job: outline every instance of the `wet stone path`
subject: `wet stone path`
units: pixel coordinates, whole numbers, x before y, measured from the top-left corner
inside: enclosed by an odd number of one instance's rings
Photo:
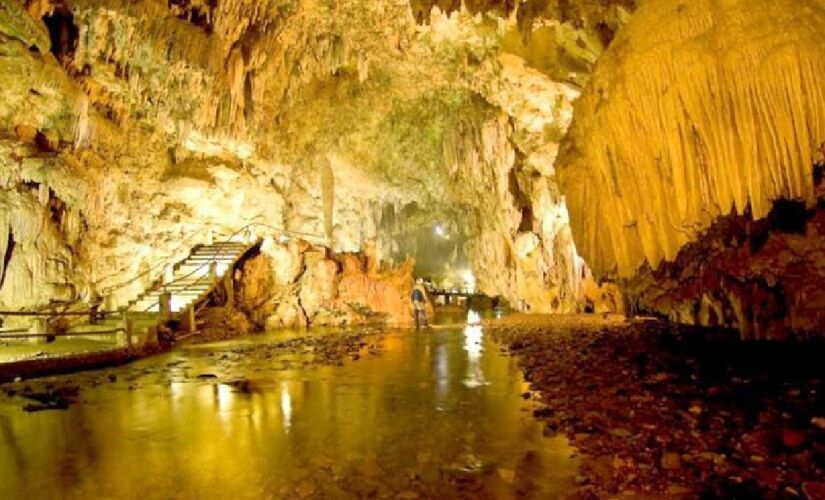
[[[310,334],[300,337],[266,334],[219,343],[187,346],[119,368],[0,386],[0,498],[235,498],[564,498],[574,490],[578,459],[565,437],[546,437],[541,423],[533,418],[534,404],[521,398],[526,386],[514,359],[501,354],[482,328],[459,325],[421,333],[406,331]]]

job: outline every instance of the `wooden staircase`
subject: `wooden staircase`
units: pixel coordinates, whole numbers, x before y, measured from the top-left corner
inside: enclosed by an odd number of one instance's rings
[[[124,307],[116,317],[108,317],[95,322],[76,326],[70,330],[73,335],[80,335],[89,340],[111,340],[111,332],[115,329],[122,331],[118,335],[117,344],[123,346],[135,346],[155,342],[161,324],[176,319],[180,324],[180,334],[185,335],[196,330],[195,316],[198,306],[206,302],[213,293],[224,294],[226,300],[231,300],[233,272],[235,264],[262,241],[231,240],[195,245],[185,259],[167,266],[163,276]]]
[[[176,264],[172,268],[160,282],[156,283],[130,303],[127,311],[134,313],[161,313],[163,294],[169,294],[171,300],[169,312],[174,314],[185,310],[192,305],[202,301],[226,275],[240,258],[257,243],[249,243],[229,241],[206,245],[199,245],[193,248],[189,256]]]

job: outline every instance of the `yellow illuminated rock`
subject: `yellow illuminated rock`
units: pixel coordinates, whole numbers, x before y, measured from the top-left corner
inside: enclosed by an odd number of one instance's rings
[[[392,1],[297,2],[284,0],[203,2],[2,0],[0,14],[0,116],[1,200],[0,235],[6,259],[0,259],[0,307],[40,307],[52,299],[82,302],[99,293],[113,295],[113,305],[124,305],[159,275],[165,263],[180,259],[210,226],[225,235],[253,221],[312,235],[336,252],[360,252],[374,247],[377,260],[402,260],[410,253],[403,231],[419,231],[442,219],[455,221],[461,248],[482,291],[520,303],[519,290],[532,289],[525,304],[534,310],[573,311],[582,307],[580,263],[567,228],[548,223],[564,205],[553,178],[557,145],[572,118],[572,103],[606,39],[600,30],[616,31],[624,22],[630,2],[566,8],[526,6],[517,14],[492,4],[454,10]],[[526,271],[511,253],[516,236],[532,231],[541,242]],[[398,220],[413,207],[427,215],[399,225],[387,225],[388,216]],[[39,238],[25,235],[40,226]]]
[[[756,2],[699,0],[690,2],[646,1],[600,60],[580,100],[576,103],[575,118],[558,165],[577,247],[598,276],[614,271],[629,277],[645,261],[655,268],[662,259],[673,260],[682,246],[696,239],[717,217],[749,208],[756,219],[767,216],[773,200],[782,197],[813,201],[813,168],[816,152],[825,139],[825,90],[818,79],[825,65],[820,35],[825,26],[825,4],[817,0]]]

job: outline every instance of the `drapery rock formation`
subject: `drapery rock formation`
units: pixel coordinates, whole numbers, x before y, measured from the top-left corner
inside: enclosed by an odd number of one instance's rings
[[[645,260],[655,267],[663,259],[672,260],[683,245],[694,240],[716,217],[751,207],[755,218],[765,218],[773,200],[783,197],[812,201],[814,155],[825,137],[825,93],[816,76],[825,68],[825,57],[818,40],[825,23],[822,3],[814,0],[748,3],[699,1],[687,3],[660,0],[645,3],[602,58],[576,108],[576,120],[570,132],[565,155],[560,162],[562,180],[579,249],[599,275],[614,268],[623,276],[631,275]]]
[[[0,224],[4,257],[0,283],[0,306],[7,309],[38,308],[51,300],[82,301],[97,295],[111,296],[111,305],[122,305],[162,273],[163,264],[178,259],[212,227],[226,235],[252,222],[288,229],[338,252],[357,252],[374,245],[379,259],[406,256],[396,233],[379,231],[388,213],[398,219],[413,204],[432,216],[413,222],[418,230],[442,219],[452,219],[466,237],[465,253],[481,290],[536,311],[569,311],[583,308],[589,275],[570,238],[563,199],[556,186],[553,167],[558,143],[572,118],[572,102],[598,56],[635,7],[633,1],[583,2],[470,3],[446,2],[306,2],[287,0],[201,2],[100,0],[3,0],[0,4],[0,72],[4,98],[0,104],[0,187],[4,209]],[[515,242],[535,238],[540,242],[526,255],[518,256]]]
[[[816,263],[821,242],[816,205],[814,166],[825,138],[825,90],[819,81],[825,62],[819,36],[825,26],[825,5],[819,1],[730,2],[653,0],[644,3],[602,57],[575,109],[575,117],[558,164],[562,191],[566,194],[576,246],[598,276],[615,275],[630,277],[646,266],[631,285],[638,307],[684,321],[737,327],[748,337],[776,336],[784,329],[817,330],[823,326],[820,316],[810,314],[820,300],[818,292],[804,296],[821,277]],[[802,230],[786,230],[789,224]]]

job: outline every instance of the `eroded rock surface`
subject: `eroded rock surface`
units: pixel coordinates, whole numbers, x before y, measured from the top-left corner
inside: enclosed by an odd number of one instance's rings
[[[469,5],[393,2],[299,2],[287,0],[205,2],[6,0],[0,6],[0,77],[4,98],[0,106],[0,182],[5,218],[0,218],[0,238],[6,258],[0,268],[0,305],[7,308],[38,307],[52,299],[86,300],[96,294],[113,295],[112,305],[122,305],[160,274],[163,262],[179,259],[206,226],[231,232],[254,221],[310,235],[338,252],[360,252],[373,245],[380,260],[390,256],[400,234],[378,232],[385,218],[415,204],[432,215],[420,225],[451,217],[467,228],[468,252],[480,289],[535,310],[569,311],[583,307],[582,281],[589,279],[568,232],[564,200],[556,188],[553,167],[557,146],[572,117],[571,104],[597,57],[635,7],[633,2],[522,4],[514,16],[514,5],[492,2]],[[513,253],[514,242],[525,232],[539,237],[539,245],[525,261]],[[45,227],[35,239],[23,229]]]
[[[247,261],[240,272],[237,299],[239,308],[259,327],[270,331],[275,329],[314,326],[341,326],[379,323],[395,325],[410,325],[413,320],[410,293],[412,289],[414,261],[409,260],[398,266],[379,269],[375,264],[376,256],[352,253],[334,254],[322,247],[313,247],[297,242],[282,245],[268,240],[263,246],[261,254]]]

